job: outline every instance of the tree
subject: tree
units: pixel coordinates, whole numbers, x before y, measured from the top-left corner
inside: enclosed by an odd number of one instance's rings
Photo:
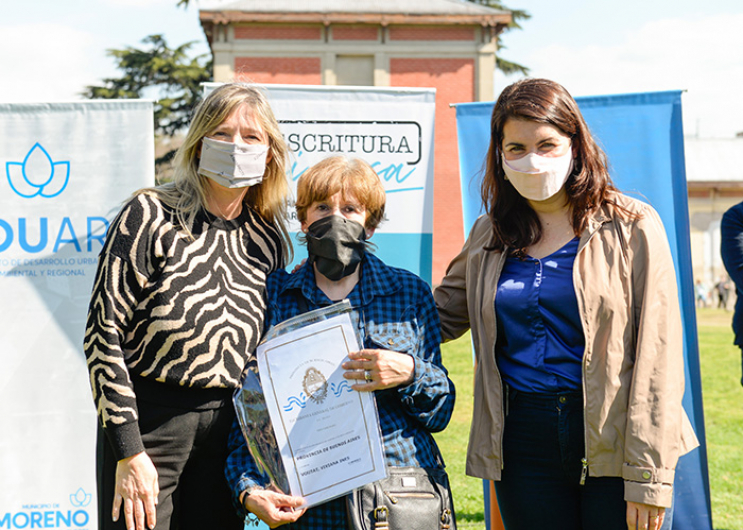
[[[504,6],[500,0],[468,0],[470,2],[491,7],[495,9],[510,11],[512,15],[512,21],[506,30],[519,29],[523,29],[519,23],[520,21],[530,19],[531,15],[527,11],[518,9],[512,9]],[[503,59],[500,55],[496,55],[496,67],[507,75],[515,73],[528,74],[529,70],[526,66]],[[499,34],[496,39],[497,49],[502,50],[508,48],[502,42],[501,38],[502,34]],[[181,3],[185,2],[187,6],[188,0],[180,0]]]
[[[169,48],[162,35],[151,35],[141,40],[145,47],[141,49],[130,47],[123,49],[108,49],[107,54],[115,59],[118,68],[122,73],[121,77],[102,79],[102,85],[87,86],[82,96],[92,99],[107,99],[156,98],[154,114],[156,135],[171,137],[188,127],[191,111],[200,98],[202,90],[201,83],[212,80],[212,60],[206,54],[191,58],[186,54],[196,41],[186,43],[174,49]],[[156,159],[156,166],[169,162],[175,153],[174,148]]]

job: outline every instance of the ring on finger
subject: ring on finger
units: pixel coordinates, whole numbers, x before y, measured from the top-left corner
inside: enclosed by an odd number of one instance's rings
[[[364,373],[364,378],[366,382],[370,382],[373,380],[372,375],[370,370],[365,370]]]

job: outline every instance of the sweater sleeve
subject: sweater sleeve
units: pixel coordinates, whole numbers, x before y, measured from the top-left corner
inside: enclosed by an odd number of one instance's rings
[[[127,329],[132,315],[142,296],[142,287],[146,280],[141,268],[144,261],[136,256],[150,246],[142,232],[142,218],[138,200],[136,199],[123,209],[111,227],[106,244],[101,253],[89,307],[84,340],[84,348],[94,400],[100,422],[118,460],[137,454],[144,450],[139,429],[136,399],[125,358],[124,345]]]

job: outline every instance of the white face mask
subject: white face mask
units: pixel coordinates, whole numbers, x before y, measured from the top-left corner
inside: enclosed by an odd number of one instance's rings
[[[239,145],[234,143],[220,141],[209,138],[203,138],[198,173],[207,177],[227,188],[241,188],[255,185],[261,182],[266,169],[266,162],[269,146],[262,144],[253,144]]]
[[[529,200],[542,201],[550,198],[559,192],[567,180],[573,168],[573,158],[572,149],[568,149],[567,153],[561,156],[555,157],[540,156],[535,153],[530,153],[518,159],[507,161],[503,156],[502,165],[507,178],[521,196]]]

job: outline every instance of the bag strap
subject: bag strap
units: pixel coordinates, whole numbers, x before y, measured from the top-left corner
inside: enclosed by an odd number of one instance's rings
[[[374,530],[390,530],[388,518],[389,512],[384,503],[384,493],[378,481],[374,482],[375,500],[375,506],[373,511],[374,525]]]
[[[441,484],[433,478],[435,477],[429,475],[429,480],[433,483],[434,487],[438,492],[441,504],[440,511],[440,530],[448,530],[451,528],[452,516],[452,512],[451,508],[452,504],[451,496],[451,492],[447,484]],[[446,477],[446,474],[444,468],[441,469]]]
[[[434,445],[436,459],[446,479],[446,484],[439,484],[435,482],[435,487],[439,490],[439,494],[442,503],[441,510],[441,530],[448,530],[452,527],[453,511],[453,502],[447,474],[443,457],[437,444]]]

